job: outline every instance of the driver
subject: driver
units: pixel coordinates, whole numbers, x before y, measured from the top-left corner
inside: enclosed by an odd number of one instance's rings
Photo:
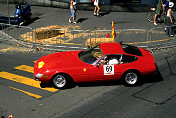
[[[115,65],[119,64],[119,62],[117,58],[115,56],[111,55],[112,56],[106,56],[101,59],[98,63],[100,64],[98,65],[107,65],[105,64],[110,65]]]

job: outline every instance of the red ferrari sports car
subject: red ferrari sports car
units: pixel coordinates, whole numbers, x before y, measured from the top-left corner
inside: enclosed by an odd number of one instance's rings
[[[105,81],[121,79],[125,85],[136,85],[141,79],[141,77],[145,75],[152,74],[156,70],[155,61],[150,51],[139,47],[118,43],[102,43],[88,50],[62,52],[60,52],[44,56],[37,61],[34,66],[34,74],[35,80],[38,80],[44,83],[51,83],[54,87],[59,89],[68,87],[69,85],[73,83],[88,82]]]

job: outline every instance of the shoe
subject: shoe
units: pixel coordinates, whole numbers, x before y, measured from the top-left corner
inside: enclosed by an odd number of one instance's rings
[[[175,35],[170,35],[170,37],[173,37]]]
[[[157,23],[154,23],[154,25],[157,25]]]
[[[69,23],[71,23],[71,20],[69,18]]]
[[[19,25],[21,26],[24,22],[21,22]]]
[[[98,14],[94,13],[94,17],[95,16]]]
[[[74,22],[72,23],[76,24],[78,23]]]

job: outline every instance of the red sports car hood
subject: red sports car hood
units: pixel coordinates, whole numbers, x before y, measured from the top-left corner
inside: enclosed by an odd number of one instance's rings
[[[38,60],[38,62],[39,62],[43,61],[44,63],[44,68],[48,68],[47,69],[55,67],[65,67],[63,68],[68,67],[73,67],[81,65],[83,62],[79,59],[78,54],[81,51],[70,51],[66,52],[61,52],[48,55],[45,56]]]

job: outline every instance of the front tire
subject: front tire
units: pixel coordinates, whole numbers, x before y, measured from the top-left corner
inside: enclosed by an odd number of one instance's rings
[[[65,74],[59,74],[55,76],[52,80],[52,84],[55,88],[60,89],[64,89],[68,87],[70,84],[71,86],[71,81],[69,80],[71,80],[69,76]]]
[[[140,79],[140,74],[138,72],[134,71],[128,71],[124,73],[122,77],[123,84],[126,86],[135,86],[139,83]]]

